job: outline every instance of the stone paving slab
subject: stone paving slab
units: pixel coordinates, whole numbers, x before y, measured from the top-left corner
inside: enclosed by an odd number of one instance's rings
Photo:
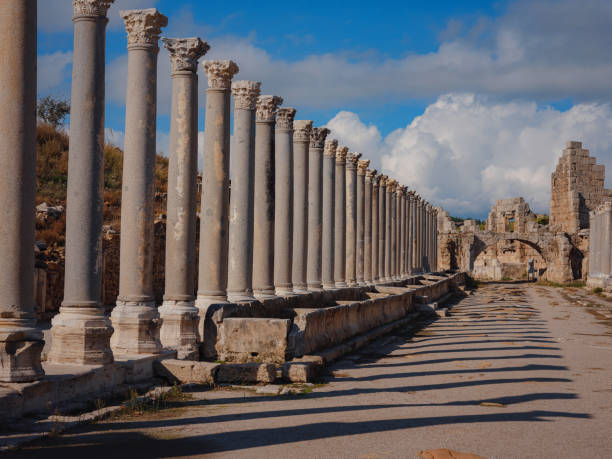
[[[18,457],[38,456],[53,457],[199,457],[207,455],[214,457],[285,458],[353,457],[372,458],[419,457],[419,452],[459,452],[487,458],[608,458],[612,449],[612,329],[581,305],[570,302],[551,287],[490,284],[454,305],[447,317],[432,320],[416,332],[399,329],[332,364],[325,379],[301,395],[266,395],[247,390],[192,391],[190,399],[177,407],[155,413],[107,420],[21,448]]]

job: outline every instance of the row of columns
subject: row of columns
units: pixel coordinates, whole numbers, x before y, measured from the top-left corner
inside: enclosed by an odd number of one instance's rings
[[[159,353],[164,348],[176,350],[180,359],[197,359],[203,335],[202,321],[211,306],[231,302],[245,302],[331,289],[399,281],[414,273],[435,269],[435,214],[432,207],[407,188],[369,168],[369,161],[327,137],[330,131],[307,120],[295,120],[296,109],[280,108],[282,97],[260,94],[260,82],[231,80],[240,68],[230,60],[203,61],[208,80],[201,206],[198,290],[194,286],[196,228],[198,89],[197,63],[210,47],[199,38],[162,39],[172,64],[172,99],[166,235],[165,290],[162,307],[156,308],[153,292],[153,216],[158,40],[168,19],[155,9],[121,11],[128,37],[128,72],[122,203],[119,295],[109,321],[101,305],[105,32],[107,11],[114,0],[75,0],[74,5],[74,52],[70,155],[68,179],[65,295],[60,312],[52,321],[50,363],[105,364],[116,358]],[[0,65],[0,200],[16,204],[3,207],[0,247],[0,380],[24,382],[43,377],[40,361],[43,339],[34,324],[32,289],[34,228],[36,95],[36,0],[5,0],[0,3],[0,33],[8,45],[8,65]],[[232,96],[234,104],[233,144],[230,151],[230,119]]]

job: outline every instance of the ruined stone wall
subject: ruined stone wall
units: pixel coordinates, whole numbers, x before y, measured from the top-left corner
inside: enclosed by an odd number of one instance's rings
[[[605,167],[596,163],[596,159],[589,154],[589,150],[582,148],[582,142],[570,141],[566,146],[556,168],[551,177],[552,188],[550,206],[550,223],[554,230],[562,231],[571,234],[577,233],[581,229],[589,228],[589,212],[605,201],[612,199],[612,191],[604,188]]]
[[[522,197],[497,200],[495,205],[492,208],[488,216],[485,230],[497,233],[512,232],[519,232],[523,233],[529,231],[529,225],[537,221],[537,216],[531,211],[529,206]]]

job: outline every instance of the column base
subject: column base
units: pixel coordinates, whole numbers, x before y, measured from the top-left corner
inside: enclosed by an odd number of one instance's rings
[[[199,319],[198,310],[195,306],[195,301],[165,300],[158,310],[162,323],[160,333],[160,340],[163,347],[177,351],[177,359],[182,360],[199,360],[199,355],[198,334],[197,330]]]
[[[323,286],[320,282],[319,284],[310,284],[307,286],[307,290],[310,292],[319,292],[323,291]]]
[[[51,332],[51,347],[48,357],[49,362],[60,364],[93,365],[101,365],[113,362],[113,355],[110,345],[110,341],[113,330],[110,319],[105,316],[103,309],[99,307],[67,306],[63,305],[60,309],[59,314],[53,318]]]
[[[323,290],[333,290],[337,289],[337,286],[333,283],[323,283]]]
[[[298,294],[300,295],[309,293],[308,288],[306,284],[302,285],[298,285],[294,284],[293,288],[293,292],[294,294]]]
[[[273,288],[268,289],[254,290],[254,294],[253,292],[254,297],[258,300],[268,300],[277,298],[277,296]]]
[[[111,348],[115,356],[122,355],[157,354],[161,352],[162,348],[159,337],[160,325],[159,313],[153,301],[124,301],[118,300],[116,306],[113,310],[111,316],[112,325],[115,330],[111,338]]]
[[[357,284],[357,286],[366,286],[369,284],[365,281],[358,281]]]
[[[31,327],[32,320],[22,320],[0,319],[0,382],[13,383],[22,383],[35,381],[44,378],[44,370],[42,369],[40,356],[44,346],[43,334],[40,330]]]
[[[335,287],[338,288],[344,288],[348,287],[348,284],[346,282],[342,281],[339,281],[335,283]]]
[[[249,302],[256,301],[255,297],[251,291],[239,292],[228,292],[227,297],[229,303],[234,303]]]

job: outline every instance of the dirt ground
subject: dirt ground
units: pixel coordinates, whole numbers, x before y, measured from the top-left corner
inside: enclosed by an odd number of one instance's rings
[[[487,284],[454,305],[450,315],[412,329],[399,330],[334,364],[320,383],[296,395],[262,395],[247,389],[194,390],[168,408],[136,415],[127,414],[81,427],[67,433],[30,444],[4,457],[91,458],[234,457],[261,458],[478,458],[612,458],[612,303],[584,291],[520,284]]]

